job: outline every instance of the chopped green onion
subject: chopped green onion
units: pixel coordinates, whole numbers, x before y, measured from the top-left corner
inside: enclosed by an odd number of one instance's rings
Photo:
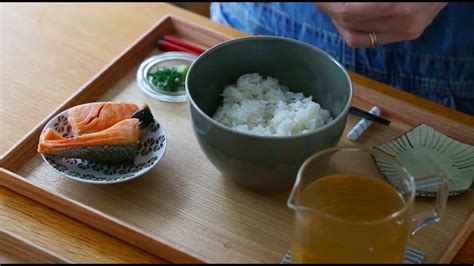
[[[174,67],[164,67],[159,69],[153,73],[149,72],[148,74],[151,78],[151,82],[155,87],[164,91],[171,92],[175,92],[179,90],[177,89],[183,88],[185,79],[189,66],[187,65],[181,65]]]

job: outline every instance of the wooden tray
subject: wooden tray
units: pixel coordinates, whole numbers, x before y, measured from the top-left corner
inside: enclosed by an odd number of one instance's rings
[[[256,262],[279,263],[290,246],[293,212],[285,206],[289,192],[257,192],[240,187],[225,180],[207,159],[199,147],[192,131],[187,104],[168,103],[155,100],[144,94],[138,87],[135,78],[138,65],[147,57],[161,52],[156,49],[156,40],[164,34],[171,34],[206,48],[226,40],[244,35],[228,36],[216,31],[193,24],[168,15],[78,91],[0,158],[0,185],[4,186],[159,256],[171,262]],[[50,169],[36,151],[39,135],[46,122],[60,112],[75,105],[99,100],[104,101],[131,101],[139,104],[147,103],[164,127],[168,136],[168,146],[165,156],[154,169],[138,179],[113,185],[93,185],[76,182],[65,178]],[[446,134],[470,144],[474,143],[474,121],[471,117],[397,90],[355,74],[351,73],[354,84],[354,105],[367,109],[374,105],[379,105],[383,115],[393,121],[389,127],[374,124],[359,140],[353,143],[342,137],[340,145],[374,145],[396,137],[421,122],[428,124]],[[422,231],[409,242],[410,246],[426,253],[426,262],[450,262],[472,230],[474,222],[473,207],[473,192],[469,191],[460,196],[449,199],[446,213],[441,222]],[[429,208],[433,205],[432,199],[416,199],[416,211]],[[345,134],[359,119],[350,115]]]
[[[30,242],[0,228],[0,263],[7,263],[11,264],[24,263],[70,263],[70,262],[35,245]]]

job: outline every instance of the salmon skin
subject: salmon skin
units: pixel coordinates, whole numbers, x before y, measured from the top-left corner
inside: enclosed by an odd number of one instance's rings
[[[37,151],[45,155],[54,155],[63,158],[75,158],[89,160],[102,163],[116,163],[133,162],[136,155],[139,141],[140,131],[140,121],[136,118],[129,118],[121,121],[109,128],[99,132],[68,138],[64,138],[52,128],[45,130],[41,136]]]
[[[114,125],[118,122],[131,117],[139,110],[138,106],[132,103],[120,102],[98,102],[94,103],[89,103],[76,106],[70,109],[68,113],[68,121],[71,126],[71,130],[74,136],[77,136],[102,131]]]
[[[146,127],[150,124],[154,122],[155,120],[148,105],[145,104],[136,112],[132,115],[132,118],[138,118],[140,121],[140,128],[142,129]]]

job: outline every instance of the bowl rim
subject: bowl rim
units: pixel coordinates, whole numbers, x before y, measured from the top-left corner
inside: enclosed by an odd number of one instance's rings
[[[198,112],[213,124],[225,131],[248,137],[266,139],[296,139],[305,137],[323,131],[337,123],[349,112],[353,96],[353,88],[351,79],[345,67],[326,52],[315,46],[296,40],[284,37],[265,35],[260,35],[258,36],[253,36],[241,37],[222,42],[208,49],[203,53],[190,65],[185,81],[185,89],[188,101]],[[288,136],[276,136],[278,135],[263,136],[239,131],[226,126],[216,121],[208,115],[197,105],[189,92],[189,75],[198,63],[206,58],[211,53],[226,46],[233,45],[243,42],[253,41],[254,40],[273,40],[290,43],[294,45],[302,46],[313,50],[329,59],[332,62],[343,72],[349,84],[349,95],[348,100],[343,109],[332,121],[320,127],[305,133]]]

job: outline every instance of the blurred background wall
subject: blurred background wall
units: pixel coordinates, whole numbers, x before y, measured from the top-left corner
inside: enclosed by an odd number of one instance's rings
[[[209,8],[210,4],[210,2],[167,2],[169,3],[188,10],[195,13],[199,14],[203,16],[208,17],[210,16]]]

